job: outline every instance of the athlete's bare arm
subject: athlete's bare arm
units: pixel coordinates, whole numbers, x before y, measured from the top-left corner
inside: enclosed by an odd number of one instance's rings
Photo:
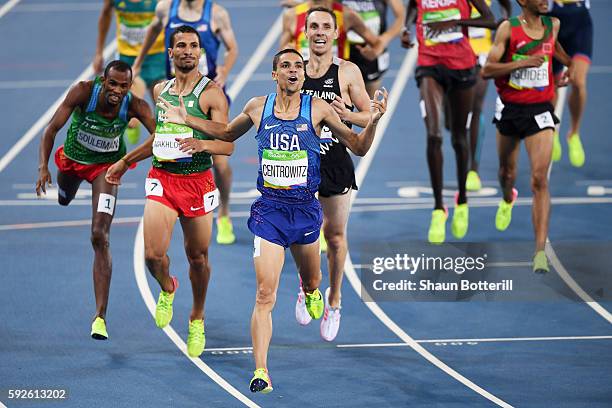
[[[128,153],[118,161],[108,168],[105,177],[106,181],[110,184],[117,185],[121,184],[120,180],[124,173],[128,170],[129,166],[140,161],[152,156],[153,144],[155,132],[155,121],[152,117],[154,123],[147,125],[145,124],[150,133],[149,137],[143,141],[140,145]],[[155,85],[153,91],[154,99],[155,101],[168,81],[164,81]],[[152,130],[148,128],[152,125]]]
[[[320,126],[324,123],[341,142],[354,153],[359,156],[364,156],[369,150],[374,139],[377,123],[386,110],[387,96],[386,91],[376,91],[374,98],[371,102],[370,113],[370,119],[364,129],[358,134],[347,127],[341,122],[337,114],[330,104],[319,98],[313,98],[312,109],[313,124],[318,131],[320,131]],[[382,96],[382,100],[378,99]]]
[[[200,131],[216,139],[228,142],[233,142],[246,133],[254,125],[259,126],[260,117],[262,112],[266,97],[262,96],[253,98],[246,104],[242,112],[228,124],[216,122],[211,120],[206,120],[188,115],[182,97],[178,97],[180,102],[179,106],[174,106],[170,104],[162,98],[159,98],[160,106],[165,112],[164,115],[166,121],[179,124],[185,124],[193,129]]]
[[[526,59],[509,62],[500,62],[506,50],[506,45],[510,39],[511,27],[509,22],[505,20],[499,27],[496,32],[495,39],[491,49],[488,55],[487,61],[481,71],[481,75],[484,79],[488,79],[507,75],[517,69],[529,67],[540,67],[545,60],[545,56],[540,54],[533,55]]]
[[[500,5],[502,14],[501,18],[502,19],[498,21],[498,26],[504,20],[508,19],[512,15],[512,11],[511,0],[498,0],[498,1]]]
[[[368,28],[365,24],[363,20],[358,13],[348,7],[344,7],[344,17],[345,31],[353,31],[363,38],[367,45],[381,52],[385,48],[380,49],[379,47],[381,44],[379,37]]]
[[[46,193],[46,184],[51,185],[52,180],[48,167],[49,158],[53,147],[55,138],[60,129],[65,125],[75,109],[82,108],[87,105],[93,85],[93,81],[81,81],[72,87],[54,114],[49,124],[45,129],[42,137],[39,149],[39,172],[36,184],[36,192],[39,197],[41,193]]]
[[[345,101],[338,95],[331,105],[337,113],[342,121],[346,121],[361,127],[366,127],[371,115],[369,111],[370,107],[370,99],[365,87],[365,84],[359,68],[353,63],[349,61],[341,60],[338,75],[341,86],[346,92],[349,100]],[[346,108],[345,102],[356,107],[358,111],[351,111]]]
[[[199,100],[200,107],[203,112],[208,112],[212,121],[223,124],[228,124],[228,106],[227,99],[221,87],[211,82],[201,94]],[[193,154],[199,152],[206,152],[211,154],[224,155],[232,155],[234,148],[234,143],[219,140],[201,140],[193,138],[187,138],[179,141],[180,149],[185,152]]]
[[[133,73],[135,77],[139,75],[142,64],[147,54],[155,42],[155,41],[166,25],[169,13],[171,2],[170,0],[161,0],[156,4],[155,16],[148,27],[145,35],[140,53],[134,62],[132,68],[134,72]]]
[[[405,10],[401,0],[385,0],[390,7],[394,15],[394,21],[392,25],[378,37],[378,45],[374,47],[367,45],[366,46],[358,45],[357,46],[361,53],[364,57],[373,60],[385,50],[394,38],[400,35],[404,26]]]
[[[156,123],[149,105],[146,101],[132,94],[132,96],[128,112],[128,116],[130,119],[133,117],[137,118],[145,127],[150,134],[155,133]]]
[[[497,27],[497,23],[493,14],[490,8],[486,3],[485,0],[469,0],[478,11],[481,17],[467,19],[463,20],[459,20],[459,25],[468,26],[489,28],[490,29],[494,29]]]
[[[96,50],[92,64],[93,69],[95,74],[99,74],[103,71],[104,65],[104,61],[103,52],[108,32],[111,24],[113,9],[113,0],[104,0],[103,6],[98,21],[98,34],[96,44]]]
[[[417,17],[418,11],[417,7],[416,0],[407,0],[406,11],[406,17],[404,22],[404,26],[400,37],[402,48],[411,48],[415,45],[411,37],[410,27],[415,23]]]
[[[282,24],[282,31],[280,36],[279,47],[280,50],[288,48],[295,48],[294,40],[295,24],[295,9],[289,8],[283,11]]]
[[[559,87],[567,86],[568,83],[574,81],[574,69],[571,57],[567,53],[562,46],[558,40],[558,35],[560,28],[560,19],[552,17],[553,27],[553,33],[555,40],[554,58],[555,58],[562,64],[569,68],[564,72],[560,79],[557,80],[556,86]]]
[[[215,34],[222,42],[226,51],[223,58],[224,64],[217,66],[217,76],[213,79],[220,87],[224,87],[228,75],[235,63],[238,55],[238,47],[232,27],[229,14],[226,9],[216,3],[213,3],[211,27]]]

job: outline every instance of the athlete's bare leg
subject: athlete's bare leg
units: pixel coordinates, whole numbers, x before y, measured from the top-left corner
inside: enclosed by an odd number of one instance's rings
[[[424,103],[426,115],[424,119],[425,120],[427,140],[427,159],[435,203],[434,209],[443,209],[442,191],[443,183],[443,167],[441,119],[442,119],[444,92],[440,84],[433,77],[424,77],[421,82],[420,89],[421,98]]]
[[[207,290],[211,271],[208,256],[208,249],[210,242],[212,231],[212,225],[213,213],[211,212],[203,216],[190,218],[184,217],[180,217],[180,221],[183,229],[185,250],[189,264],[189,275],[191,282],[193,297],[193,305],[190,317],[190,321],[204,319],[204,308]]]
[[[497,132],[497,148],[499,160],[499,167],[498,178],[502,191],[504,200],[508,203],[513,202],[513,195],[512,190],[514,187],[516,179],[518,161],[520,150],[520,140],[518,136],[508,135],[503,135]]]
[[[479,164],[479,143],[482,144],[482,140],[479,141],[480,131],[480,122],[483,104],[487,90],[489,81],[482,79],[481,75],[476,75],[477,81],[474,87],[474,102],[472,108],[472,115],[470,125],[470,165],[469,169],[478,172]]]
[[[224,155],[213,155],[214,170],[215,182],[219,190],[220,196],[220,203],[218,217],[224,217],[229,216],[229,205],[232,181],[232,169],[229,163],[229,157]]]
[[[579,133],[581,123],[587,100],[587,76],[590,66],[590,62],[583,58],[572,58],[572,65],[575,74],[568,100],[568,105],[571,121],[567,136],[568,138],[575,134]]]
[[[448,95],[448,100],[450,104],[451,134],[452,144],[455,152],[458,189],[459,191],[458,204],[462,204],[467,202],[466,191],[466,181],[468,169],[469,157],[469,153],[467,139],[467,122],[473,103],[474,91],[474,87],[463,89],[458,89],[451,91]]]
[[[96,316],[105,319],[108,301],[110,284],[112,272],[112,260],[109,245],[110,226],[112,222],[115,209],[115,203],[118,189],[116,185],[112,185],[106,182],[105,177],[105,172],[103,172],[92,182],[92,212],[91,241],[94,252],[93,274],[94,288],[96,303]],[[113,198],[108,197],[100,194],[111,195]]]
[[[63,206],[67,206],[74,198],[83,180],[81,178],[63,173],[59,170],[57,173],[58,199],[58,203]]]
[[[548,170],[551,158],[553,137],[553,129],[545,129],[533,135],[525,138],[525,145],[530,160],[531,168],[531,186],[533,194],[532,217],[536,241],[536,251],[544,250],[548,231],[550,208],[550,195],[548,187]]]
[[[256,247],[254,257],[254,263],[256,275],[257,287],[255,304],[251,320],[251,331],[253,347],[253,352],[256,368],[267,368],[267,355],[272,334],[272,313],[276,300],[276,295],[279,283],[280,276],[284,262],[284,249],[283,247],[260,238],[256,236]]]
[[[329,303],[330,307],[337,308],[340,304],[344,265],[346,259],[347,251],[346,227],[349,213],[350,198],[351,193],[326,197],[318,196],[322,206],[324,216],[323,227],[323,232],[328,245],[327,256],[330,286]]]
[[[173,292],[175,288],[169,273],[169,265],[170,261],[167,253],[178,214],[176,211],[156,201],[151,200],[147,200],[145,205],[144,216],[144,224],[145,262],[149,271],[158,282],[162,290],[166,292]]]

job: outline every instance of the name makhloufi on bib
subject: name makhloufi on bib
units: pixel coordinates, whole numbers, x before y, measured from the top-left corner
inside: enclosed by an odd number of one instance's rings
[[[311,117],[312,98],[308,95],[301,95],[300,115],[296,118],[291,120],[278,119],[274,114],[274,105],[276,97],[276,92],[267,96],[261,122],[256,137],[258,145],[259,168],[257,186],[263,197],[285,201],[310,201],[314,199],[320,182],[320,163],[319,150],[320,140],[313,127]]]

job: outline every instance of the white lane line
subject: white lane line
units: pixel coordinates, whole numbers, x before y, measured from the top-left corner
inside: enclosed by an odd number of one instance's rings
[[[368,154],[361,160],[355,172],[357,185],[362,185],[369,168],[401,97],[402,93],[410,76],[412,75],[418,54],[417,46],[407,53],[400,68],[400,74],[395,80],[391,89],[388,102],[387,111],[379,123],[376,136]],[[503,407],[510,407],[512,406],[471,381],[447,365],[419,344],[392,320],[386,314],[375,302],[363,302],[381,322],[405,343],[431,363],[450,376],[472,390],[496,404]],[[362,283],[353,266],[348,250],[345,265],[345,274],[358,296],[362,293]],[[358,191],[353,191],[350,204],[351,208],[355,201]]]
[[[6,14],[22,0],[10,0],[0,7],[0,18],[1,18]]]
[[[228,94],[234,100],[246,83],[249,77],[255,70],[270,50],[280,34],[282,21],[282,12],[276,20],[260,44],[251,56],[249,60],[239,74],[236,80],[229,89]],[[170,325],[163,330],[180,350],[201,370],[221,387],[244,404],[250,407],[257,407],[259,406],[249,399],[220,376],[199,358],[195,359],[188,356],[186,349],[186,345]],[[134,259],[134,269],[138,286],[142,296],[149,309],[150,313],[154,316],[156,304],[145,276],[143,222],[141,221],[135,238]]]
[[[415,340],[418,344],[441,343],[473,343],[474,346],[477,343],[517,342],[550,341],[570,341],[593,340],[612,340],[612,335],[600,335],[596,336],[567,336],[545,337],[519,337],[497,338],[467,338],[445,339],[429,339]],[[315,345],[315,348],[336,348],[340,349],[361,348],[409,347],[407,343],[355,343],[353,344],[343,344]],[[206,353],[215,353],[233,351],[252,351],[252,346],[245,346],[241,347],[210,348],[203,351]],[[292,345],[277,345],[270,348],[294,349],[300,349],[302,346]]]
[[[0,231],[19,230],[25,230],[45,228],[75,227],[82,226],[86,226],[91,224],[91,219],[84,219],[80,220],[53,221],[49,222],[26,223],[16,224],[6,224],[0,225]],[[119,217],[113,219],[113,224],[122,224],[139,223],[142,217]],[[232,216],[235,218],[246,218],[250,216],[250,211],[243,211],[241,212],[232,212]]]
[[[216,383],[226,391],[245,405],[249,407],[260,407],[244,395],[219,375],[199,358],[193,358],[188,355],[187,351],[187,347],[185,343],[172,327],[173,326],[169,325],[163,329],[164,332],[184,355],[203,372]],[[142,220],[139,224],[134,245],[134,271],[138,288],[143,299],[153,319],[155,315],[156,302],[147,281],[144,263],[144,250],[143,227]]]
[[[57,109],[65,97],[69,89],[68,87],[64,92],[31,127],[11,148],[0,160],[0,172],[2,172],[29,143],[33,139],[37,136],[42,129],[46,126]],[[116,41],[113,39],[110,44],[106,46],[103,52],[104,59],[108,59],[116,50]],[[92,66],[90,64],[79,76],[74,82],[75,83],[89,78],[94,74]]]
[[[91,219],[84,219],[82,220],[56,221],[48,222],[31,223],[13,224],[0,225],[0,231],[15,230],[24,230],[44,228],[74,227],[81,226],[87,226],[91,225]],[[121,217],[113,219],[113,224],[120,224],[139,223],[141,218],[142,217]]]
[[[568,271],[561,262],[556,253],[553,247],[549,236],[547,239],[545,250],[547,256],[557,273],[570,289],[574,291],[584,302],[609,323],[612,324],[612,314],[597,302],[587,293],[581,287],[572,277]],[[559,93],[557,103],[555,107],[555,114],[561,122],[562,119],[567,95],[567,86],[559,89]],[[553,162],[551,160],[547,176],[549,180],[553,166]]]

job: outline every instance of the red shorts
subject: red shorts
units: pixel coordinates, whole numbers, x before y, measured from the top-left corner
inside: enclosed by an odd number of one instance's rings
[[[75,176],[91,183],[102,173],[106,171],[113,163],[83,164],[76,162],[69,158],[65,155],[63,146],[60,146],[55,153],[55,161],[56,165],[61,172],[67,175]]]
[[[149,172],[146,180],[145,189],[147,199],[156,201],[178,212],[180,216],[189,217],[196,217],[205,215],[213,211],[219,204],[219,192],[215,184],[213,175],[210,169],[203,172],[186,175],[172,173],[153,167]]]

